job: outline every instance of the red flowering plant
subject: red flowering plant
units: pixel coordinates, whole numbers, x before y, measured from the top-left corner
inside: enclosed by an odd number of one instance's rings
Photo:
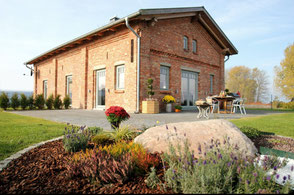
[[[129,115],[125,110],[125,109],[119,106],[112,106],[105,111],[105,112],[107,119],[111,124],[113,128],[118,128],[120,123],[123,121],[127,120],[131,117]]]

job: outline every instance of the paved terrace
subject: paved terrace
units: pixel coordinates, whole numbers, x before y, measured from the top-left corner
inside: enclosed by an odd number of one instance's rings
[[[97,126],[101,127],[105,129],[111,129],[110,125],[105,116],[104,111],[91,110],[73,109],[68,110],[45,110],[23,111],[11,111],[9,112],[27,116],[37,117],[53,121],[68,123],[81,126],[86,125],[90,127],[93,126]],[[197,119],[198,111],[183,111],[180,113],[170,113],[148,114],[136,114],[130,113],[130,119],[121,124],[128,124],[138,128],[151,127],[155,125],[160,125],[168,123],[183,122],[202,120],[207,120],[205,119]],[[284,113],[282,112],[273,111],[257,110],[247,110],[247,115],[242,115],[238,113],[232,114],[210,114],[210,119],[235,119],[245,117],[251,117],[267,115],[271,114]]]

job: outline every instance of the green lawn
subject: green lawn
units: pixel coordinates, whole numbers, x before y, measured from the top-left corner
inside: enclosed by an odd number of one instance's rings
[[[63,135],[65,124],[53,122],[46,120],[32,117],[22,116],[15,114],[0,111],[0,161],[19,151],[33,144],[48,140]]]
[[[240,127],[244,126],[248,126],[256,128],[260,130],[260,131],[274,133],[277,135],[285,136],[294,138],[294,113],[290,112],[292,113],[278,114],[271,115],[265,116],[255,117],[251,117],[229,120],[233,123],[240,128]]]

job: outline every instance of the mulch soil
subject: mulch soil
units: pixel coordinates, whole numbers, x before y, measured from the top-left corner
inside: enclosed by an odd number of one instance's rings
[[[66,175],[66,169],[65,164],[66,160],[71,154],[65,152],[63,145],[61,140],[45,144],[26,153],[19,158],[11,161],[7,167],[0,172],[0,193],[3,194],[27,193],[32,194],[50,194],[57,193],[55,194],[74,193],[81,193],[94,194],[92,193],[104,194],[125,193],[129,194],[133,193],[138,194],[169,194],[173,191],[161,191],[159,185],[157,189],[150,189],[144,181],[148,176],[140,176],[132,178],[126,183],[122,185],[116,184],[100,185],[96,185],[87,179],[85,178],[68,178]],[[163,174],[163,170],[159,170],[158,172],[160,179]]]
[[[71,154],[65,152],[63,148],[62,140],[59,140],[45,144],[26,153],[19,158],[12,161],[9,164],[5,169],[0,172],[0,194],[25,193],[35,194],[72,193],[86,193],[91,194],[95,193],[102,194],[102,193],[109,194],[119,193],[123,194],[125,193],[132,194],[130,193],[139,194],[169,194],[174,192],[161,190],[159,186],[155,189],[148,188],[144,181],[148,176],[139,176],[132,178],[126,183],[122,185],[117,184],[99,185],[94,184],[86,178],[69,178],[65,175],[67,170],[65,166],[66,160]],[[294,153],[294,139],[270,135],[264,135],[252,140],[257,147],[262,146]],[[159,178],[162,178],[163,174],[163,170],[159,168],[158,173]]]
[[[252,140],[257,148],[259,148],[259,146],[261,146],[278,150],[294,153],[294,139],[290,138],[273,135],[263,135],[259,137]]]

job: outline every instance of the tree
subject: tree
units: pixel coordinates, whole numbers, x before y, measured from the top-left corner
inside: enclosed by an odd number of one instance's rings
[[[257,102],[261,102],[265,100],[267,100],[268,94],[268,87],[269,83],[268,80],[268,76],[264,70],[260,70],[257,68],[253,68],[252,72],[252,76],[253,78],[256,82],[256,96],[255,101]]]
[[[23,110],[25,110],[28,105],[28,100],[25,94],[22,93],[21,95],[20,104]]]
[[[281,92],[284,96],[290,99],[294,97],[294,42],[293,44],[287,47],[284,52],[285,56],[285,58],[281,61],[280,66],[275,66],[275,79],[274,81],[275,85]]]
[[[255,79],[253,78],[251,69],[247,67],[243,66],[236,66],[227,71],[228,72],[226,78],[226,86],[230,91],[235,92],[240,91],[242,97],[247,99],[247,102],[254,102],[255,98],[256,90],[257,85]]]
[[[14,93],[11,98],[11,106],[15,111],[17,107],[18,108],[20,104],[19,97],[18,99],[18,94],[16,93]]]
[[[8,95],[4,92],[2,92],[0,96],[0,107],[4,109],[5,111],[9,106],[9,100]]]

